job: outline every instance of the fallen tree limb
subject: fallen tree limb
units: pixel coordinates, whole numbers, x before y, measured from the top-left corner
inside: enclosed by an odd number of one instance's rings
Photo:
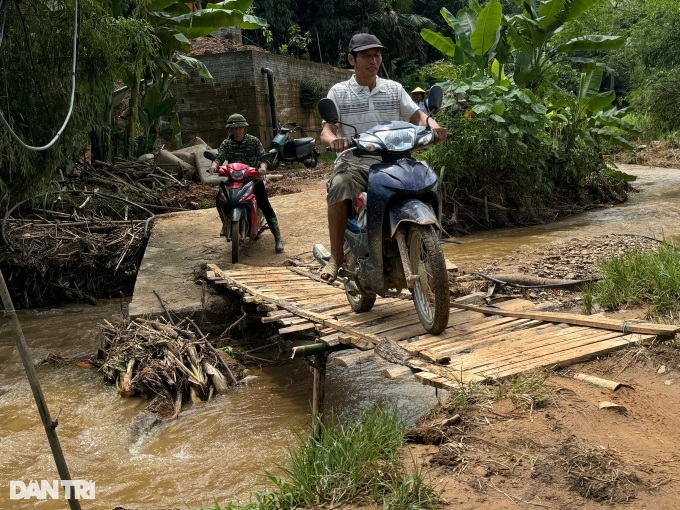
[[[593,283],[602,279],[598,277],[584,280],[556,279],[545,278],[522,274],[503,274],[492,276],[477,272],[470,273],[479,276],[500,285],[505,285],[522,289],[547,288],[568,288],[572,287],[579,288],[586,284]]]

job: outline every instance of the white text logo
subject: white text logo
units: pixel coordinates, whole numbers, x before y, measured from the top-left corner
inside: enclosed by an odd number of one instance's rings
[[[64,499],[95,499],[95,482],[86,480],[42,480],[38,481],[34,480],[29,481],[27,484],[22,481],[12,480],[10,483],[10,499],[14,500],[21,499],[34,499],[44,500],[49,498],[54,499],[60,499],[61,488],[63,488],[63,495]]]

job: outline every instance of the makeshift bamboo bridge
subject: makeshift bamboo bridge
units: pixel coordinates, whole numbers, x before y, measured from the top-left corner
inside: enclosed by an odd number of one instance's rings
[[[329,352],[348,347],[356,348],[350,353],[340,352],[331,359],[336,366],[350,366],[375,360],[383,376],[393,378],[412,375],[424,384],[449,389],[471,382],[479,382],[508,377],[538,368],[564,366],[633,345],[647,343],[659,337],[671,337],[680,331],[680,327],[636,321],[626,321],[564,313],[536,311],[528,300],[515,299],[488,306],[475,306],[453,301],[448,327],[438,336],[425,334],[411,300],[395,298],[378,299],[370,312],[355,314],[349,306],[341,284],[330,285],[314,280],[315,276],[301,268],[276,267],[225,271],[214,265],[209,265],[205,276],[215,284],[224,286],[242,295],[245,302],[258,303],[258,309],[268,313],[261,321],[278,325],[280,334],[311,331],[319,335],[316,343],[294,349],[293,357],[302,356],[315,358],[314,367],[325,370],[325,360]]]

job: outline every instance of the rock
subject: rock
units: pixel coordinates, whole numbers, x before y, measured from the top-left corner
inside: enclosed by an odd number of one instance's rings
[[[155,159],[155,164],[159,166],[167,172],[182,178],[192,179],[196,172],[196,168],[192,165],[187,163],[169,151],[161,149]]]
[[[144,163],[147,163],[153,161],[154,157],[155,157],[154,154],[150,153],[149,153],[141,155],[137,159],[137,161]]]
[[[665,365],[661,365],[657,371],[657,374],[661,375],[666,373],[667,371],[667,369]]]
[[[669,379],[665,381],[664,380],[664,384],[669,386],[673,384],[674,383],[674,379]]]

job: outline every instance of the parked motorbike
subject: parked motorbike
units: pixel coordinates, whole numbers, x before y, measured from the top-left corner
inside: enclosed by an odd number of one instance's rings
[[[414,159],[411,155],[412,150],[424,148],[434,143],[434,134],[430,126],[417,126],[401,120],[379,124],[365,132],[355,133],[350,139],[350,148],[336,156],[341,158],[353,151],[358,155],[379,155],[383,160],[370,166],[367,192],[358,198],[348,221],[344,238],[344,261],[338,275],[344,279],[346,296],[351,307],[355,312],[366,312],[372,308],[378,295],[383,297],[399,295],[402,289],[408,288],[412,294],[416,312],[427,333],[439,334],[447,327],[449,315],[449,289],[445,261],[439,240],[441,212],[441,200],[440,185],[436,174],[425,162]],[[338,112],[332,100],[325,98],[319,102],[318,108],[322,118],[327,122],[338,123]],[[441,106],[443,93],[440,87],[435,86],[430,90],[429,99],[432,114]]]
[[[258,207],[256,198],[253,192],[254,183],[260,178],[258,169],[249,166],[242,163],[233,162],[221,166],[218,170],[218,175],[229,178],[226,182],[220,182],[216,200],[216,206],[223,224],[223,231],[226,238],[231,244],[232,263],[238,262],[240,249],[244,243],[256,240],[265,228],[265,219]],[[205,150],[204,156],[213,162],[216,154]]]
[[[302,162],[308,168],[312,168],[316,166],[319,154],[315,146],[315,139],[312,137],[308,137],[304,129],[300,126],[293,122],[288,122],[280,125],[272,141],[272,145],[269,153],[271,158],[269,165],[269,170],[274,170],[283,162]]]

